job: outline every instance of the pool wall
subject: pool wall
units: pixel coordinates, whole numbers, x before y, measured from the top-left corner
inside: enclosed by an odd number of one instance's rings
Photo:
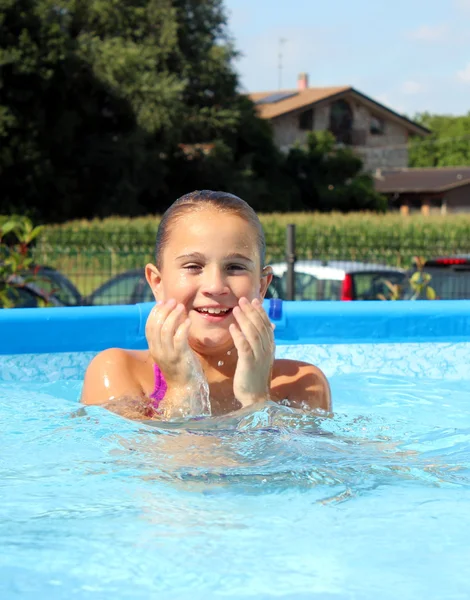
[[[280,305],[266,300],[264,305],[276,325],[275,334],[277,344],[307,344],[421,342],[455,342],[470,341],[470,301],[455,301],[345,302],[285,301]],[[46,353],[54,352],[97,351],[112,347],[142,349],[146,347],[145,324],[153,303],[125,306],[0,310],[0,354]]]

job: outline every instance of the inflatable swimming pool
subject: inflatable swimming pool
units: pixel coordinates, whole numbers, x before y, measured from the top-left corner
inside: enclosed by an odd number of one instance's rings
[[[0,311],[0,480],[1,598],[193,598],[356,598],[367,599],[466,598],[468,594],[470,479],[470,302],[424,302],[284,303],[283,307],[266,305],[276,323],[277,355],[308,359],[322,367],[331,382],[335,415],[326,419],[268,404],[263,410],[194,423],[157,425],[127,421],[99,407],[82,407],[78,402],[85,365],[98,350],[109,346],[144,347],[144,325],[150,306]]]

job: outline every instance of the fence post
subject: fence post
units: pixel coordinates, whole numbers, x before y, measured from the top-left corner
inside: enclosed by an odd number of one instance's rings
[[[287,224],[286,247],[286,261],[287,265],[286,282],[286,292],[287,300],[295,300],[295,265],[296,257],[295,253],[296,249],[295,228],[295,224]]]

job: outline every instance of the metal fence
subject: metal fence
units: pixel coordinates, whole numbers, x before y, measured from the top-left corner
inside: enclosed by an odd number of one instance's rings
[[[35,262],[58,270],[74,283],[82,296],[88,298],[96,291],[94,303],[120,303],[143,299],[135,294],[142,293],[144,299],[152,299],[142,280],[143,268],[147,262],[154,262],[155,227],[144,231],[130,230],[102,231],[84,228],[76,232],[57,229],[54,234],[39,238],[33,250]],[[457,235],[450,229],[436,230],[430,233],[416,231],[416,235],[404,234],[398,229],[386,232],[357,232],[345,233],[344,229],[321,231],[290,226],[266,228],[266,263],[287,263],[291,268],[286,275],[285,294],[289,297],[295,297],[294,263],[299,260],[319,261],[326,266],[333,261],[337,263],[362,263],[366,265],[384,265],[400,269],[411,269],[415,257],[431,258],[441,256],[470,255],[470,235]],[[140,284],[140,291],[135,289]]]

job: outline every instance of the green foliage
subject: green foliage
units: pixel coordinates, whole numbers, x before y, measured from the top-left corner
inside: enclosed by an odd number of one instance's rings
[[[412,119],[431,130],[431,134],[425,139],[416,139],[410,144],[409,159],[411,167],[441,167],[470,165],[470,113],[464,116],[434,115],[427,113],[421,113]]]
[[[0,0],[0,202],[0,212],[18,211],[42,222],[59,222],[72,218],[103,217],[112,214],[133,216],[162,211],[180,195],[194,189],[227,189],[245,198],[257,211],[316,210],[382,210],[384,200],[374,192],[370,177],[360,173],[361,161],[347,149],[334,149],[332,137],[310,138],[306,149],[296,148],[286,157],[275,147],[271,125],[258,117],[253,102],[238,92],[239,84],[233,61],[237,55],[228,32],[223,0]]]
[[[237,92],[238,81],[231,62],[235,54],[227,32],[222,0],[8,0],[0,0],[0,23],[2,30],[0,45],[0,137],[0,174],[2,185],[1,210],[8,212],[15,208],[50,221],[59,221],[72,217],[102,216],[115,213],[135,215],[163,209],[175,198],[171,183],[181,175],[179,170],[170,176],[167,170],[179,161],[179,144],[216,142],[227,149],[223,162],[234,179],[244,171],[237,166],[239,131],[242,121],[251,109],[251,121],[256,119],[253,106],[243,105]],[[188,157],[184,156],[183,167],[191,173]],[[207,168],[209,175],[215,168],[210,164]]]
[[[351,149],[343,147],[335,147],[335,140],[332,134],[328,132],[308,134],[306,147],[296,147],[291,149],[286,159],[285,169],[289,176],[296,182],[299,189],[299,199],[302,205],[313,210],[330,211],[372,210],[385,211],[387,206],[386,199],[375,191],[373,181],[369,175],[361,173],[362,161]]]
[[[42,226],[34,227],[32,222],[28,217],[14,216],[0,216],[0,308],[10,308],[14,307],[18,298],[18,293],[20,289],[28,279],[27,273],[31,268],[33,259],[30,251],[32,242],[44,231]]]

